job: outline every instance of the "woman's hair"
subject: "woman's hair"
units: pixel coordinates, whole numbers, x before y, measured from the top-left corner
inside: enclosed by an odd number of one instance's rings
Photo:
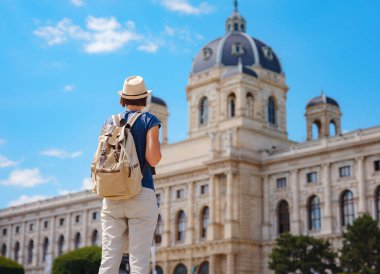
[[[138,99],[126,99],[122,97],[120,97],[120,105],[123,107],[125,107],[129,105],[142,106],[146,106],[147,104],[147,97]]]

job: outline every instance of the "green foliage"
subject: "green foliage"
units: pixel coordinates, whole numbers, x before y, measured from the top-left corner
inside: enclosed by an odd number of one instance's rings
[[[340,250],[341,254],[341,258],[340,258],[343,269],[350,273],[354,272],[367,274],[380,273],[380,230],[377,221],[373,220],[369,215],[366,214],[356,219],[352,225],[348,225],[347,230],[343,235],[343,248]]]
[[[315,271],[321,273],[325,273],[326,270],[329,270],[333,273],[338,273],[338,268],[335,262],[337,255],[331,248],[331,244],[327,241],[318,239],[308,236],[294,236],[289,233],[284,233],[276,239],[276,246],[272,251],[270,255],[269,266],[270,269],[275,271],[276,274],[285,274],[291,272],[297,273],[296,271],[306,274],[311,274]]]
[[[76,250],[62,255],[56,258],[53,263],[52,274],[89,274],[98,273],[100,265],[101,259],[101,248],[96,246],[88,247],[81,248]]]
[[[24,274],[24,270],[22,266],[16,262],[10,259],[0,256],[0,273],[15,274]]]

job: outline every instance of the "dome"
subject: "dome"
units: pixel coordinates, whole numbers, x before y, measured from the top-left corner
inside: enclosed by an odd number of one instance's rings
[[[157,97],[153,96],[151,98],[151,103],[152,103],[164,106],[165,107],[167,106],[164,100],[161,99]]]
[[[227,67],[238,66],[241,61],[242,67],[253,66],[258,66],[276,73],[282,74],[282,69],[278,58],[269,46],[257,39],[252,37],[245,33],[246,27],[246,20],[237,12],[237,2],[235,2],[235,9],[233,13],[226,21],[226,34],[222,37],[215,39],[204,46],[198,53],[194,59],[192,69],[192,73],[198,73],[214,67],[225,66]]]
[[[308,108],[316,105],[325,104],[329,104],[335,106],[339,108],[339,103],[338,105],[337,101],[332,98],[327,96],[322,92],[321,95],[310,100],[309,101],[307,104],[306,108]]]

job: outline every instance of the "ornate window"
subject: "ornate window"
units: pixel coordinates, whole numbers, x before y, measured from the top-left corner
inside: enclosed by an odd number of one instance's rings
[[[203,49],[203,60],[205,60],[205,61],[211,58],[213,52],[211,48],[207,47],[206,47],[204,48]]]
[[[177,216],[177,238],[176,236],[177,241],[182,242],[185,240],[186,226],[186,216],[183,210],[180,210]]]
[[[229,95],[227,101],[227,112],[228,118],[236,117],[235,116],[235,110],[236,108],[235,103],[236,99],[235,101],[235,96],[233,93]]]
[[[65,242],[64,236],[62,235],[60,235],[58,242],[58,255],[62,255],[63,253]]]
[[[306,174],[307,179],[307,183],[312,183],[317,182],[317,172],[313,171],[315,172],[310,172]]]
[[[289,232],[290,230],[289,210],[289,206],[287,202],[284,200],[283,200],[279,203],[278,210],[278,230],[280,234],[281,234],[285,232]]]
[[[354,221],[355,217],[354,212],[354,201],[352,192],[348,190],[347,190],[342,194],[341,199],[341,207],[342,225],[344,226],[348,225],[352,225]]]
[[[93,246],[97,246],[99,243],[99,234],[97,230],[96,229],[92,232],[91,241],[91,242]]]
[[[203,262],[199,267],[199,269],[198,274],[209,274],[209,262],[207,261]]]
[[[282,178],[277,178],[276,182],[277,186],[277,188],[286,188],[287,184],[287,178],[285,177],[280,177]]]
[[[199,123],[200,125],[204,125],[207,124],[208,120],[208,101],[207,97],[203,97],[200,101],[199,110]]]
[[[158,215],[157,223],[155,231],[155,243],[160,244],[162,240],[162,228],[163,224],[162,221],[161,214]]]
[[[201,238],[204,239],[206,238],[207,234],[207,227],[209,220],[209,209],[207,206],[203,208],[201,215]]]
[[[263,46],[262,48],[264,56],[264,57],[270,61],[272,61],[274,58],[272,49],[269,47]]]
[[[75,235],[74,242],[74,248],[77,249],[80,247],[81,243],[81,236],[79,232],[78,231]]]
[[[187,269],[185,265],[181,263],[179,264],[175,267],[174,274],[187,274]]]
[[[270,124],[276,124],[276,106],[274,98],[271,95],[268,100],[268,120]]]
[[[251,93],[248,93],[246,97],[246,117],[252,118],[253,116],[253,104],[254,102],[253,97]]]
[[[34,245],[34,241],[32,240],[30,240],[28,245],[27,254],[27,263],[30,264],[33,262],[33,255]]]
[[[156,268],[156,274],[163,274],[164,273],[162,268],[161,267],[157,265]]]
[[[1,256],[5,257],[6,255],[7,248],[6,244],[2,244],[1,250],[1,254],[0,252]]]
[[[321,226],[321,218],[320,201],[318,197],[314,195],[310,198],[308,207],[309,213],[309,229],[313,231],[318,230],[320,230]]]
[[[374,171],[380,171],[380,160],[376,160],[375,162],[374,160]]]
[[[351,174],[350,170],[350,166],[342,166],[344,167],[340,167],[339,170],[339,176],[342,177],[349,177],[351,175],[350,172]]]
[[[18,241],[15,243],[14,252],[14,259],[17,263],[19,259],[20,243]]]
[[[239,42],[236,42],[232,44],[231,54],[236,56],[240,56],[244,54],[244,49],[243,45]]]
[[[45,262],[46,260],[47,255],[49,246],[49,240],[46,236],[44,239],[42,249],[43,247],[42,257],[42,261]]]
[[[380,221],[380,187],[378,187],[376,193],[375,201],[376,203],[376,215],[377,221]]]

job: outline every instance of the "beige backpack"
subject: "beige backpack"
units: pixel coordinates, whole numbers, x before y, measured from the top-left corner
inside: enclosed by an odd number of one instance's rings
[[[134,196],[140,192],[142,188],[142,174],[133,137],[130,130],[135,122],[141,114],[141,112],[134,112],[126,124],[121,126],[121,115],[112,115],[113,125],[107,124],[102,128],[98,143],[98,147],[94,156],[91,168],[91,176],[93,184],[93,192],[102,197],[114,200],[128,199]]]

